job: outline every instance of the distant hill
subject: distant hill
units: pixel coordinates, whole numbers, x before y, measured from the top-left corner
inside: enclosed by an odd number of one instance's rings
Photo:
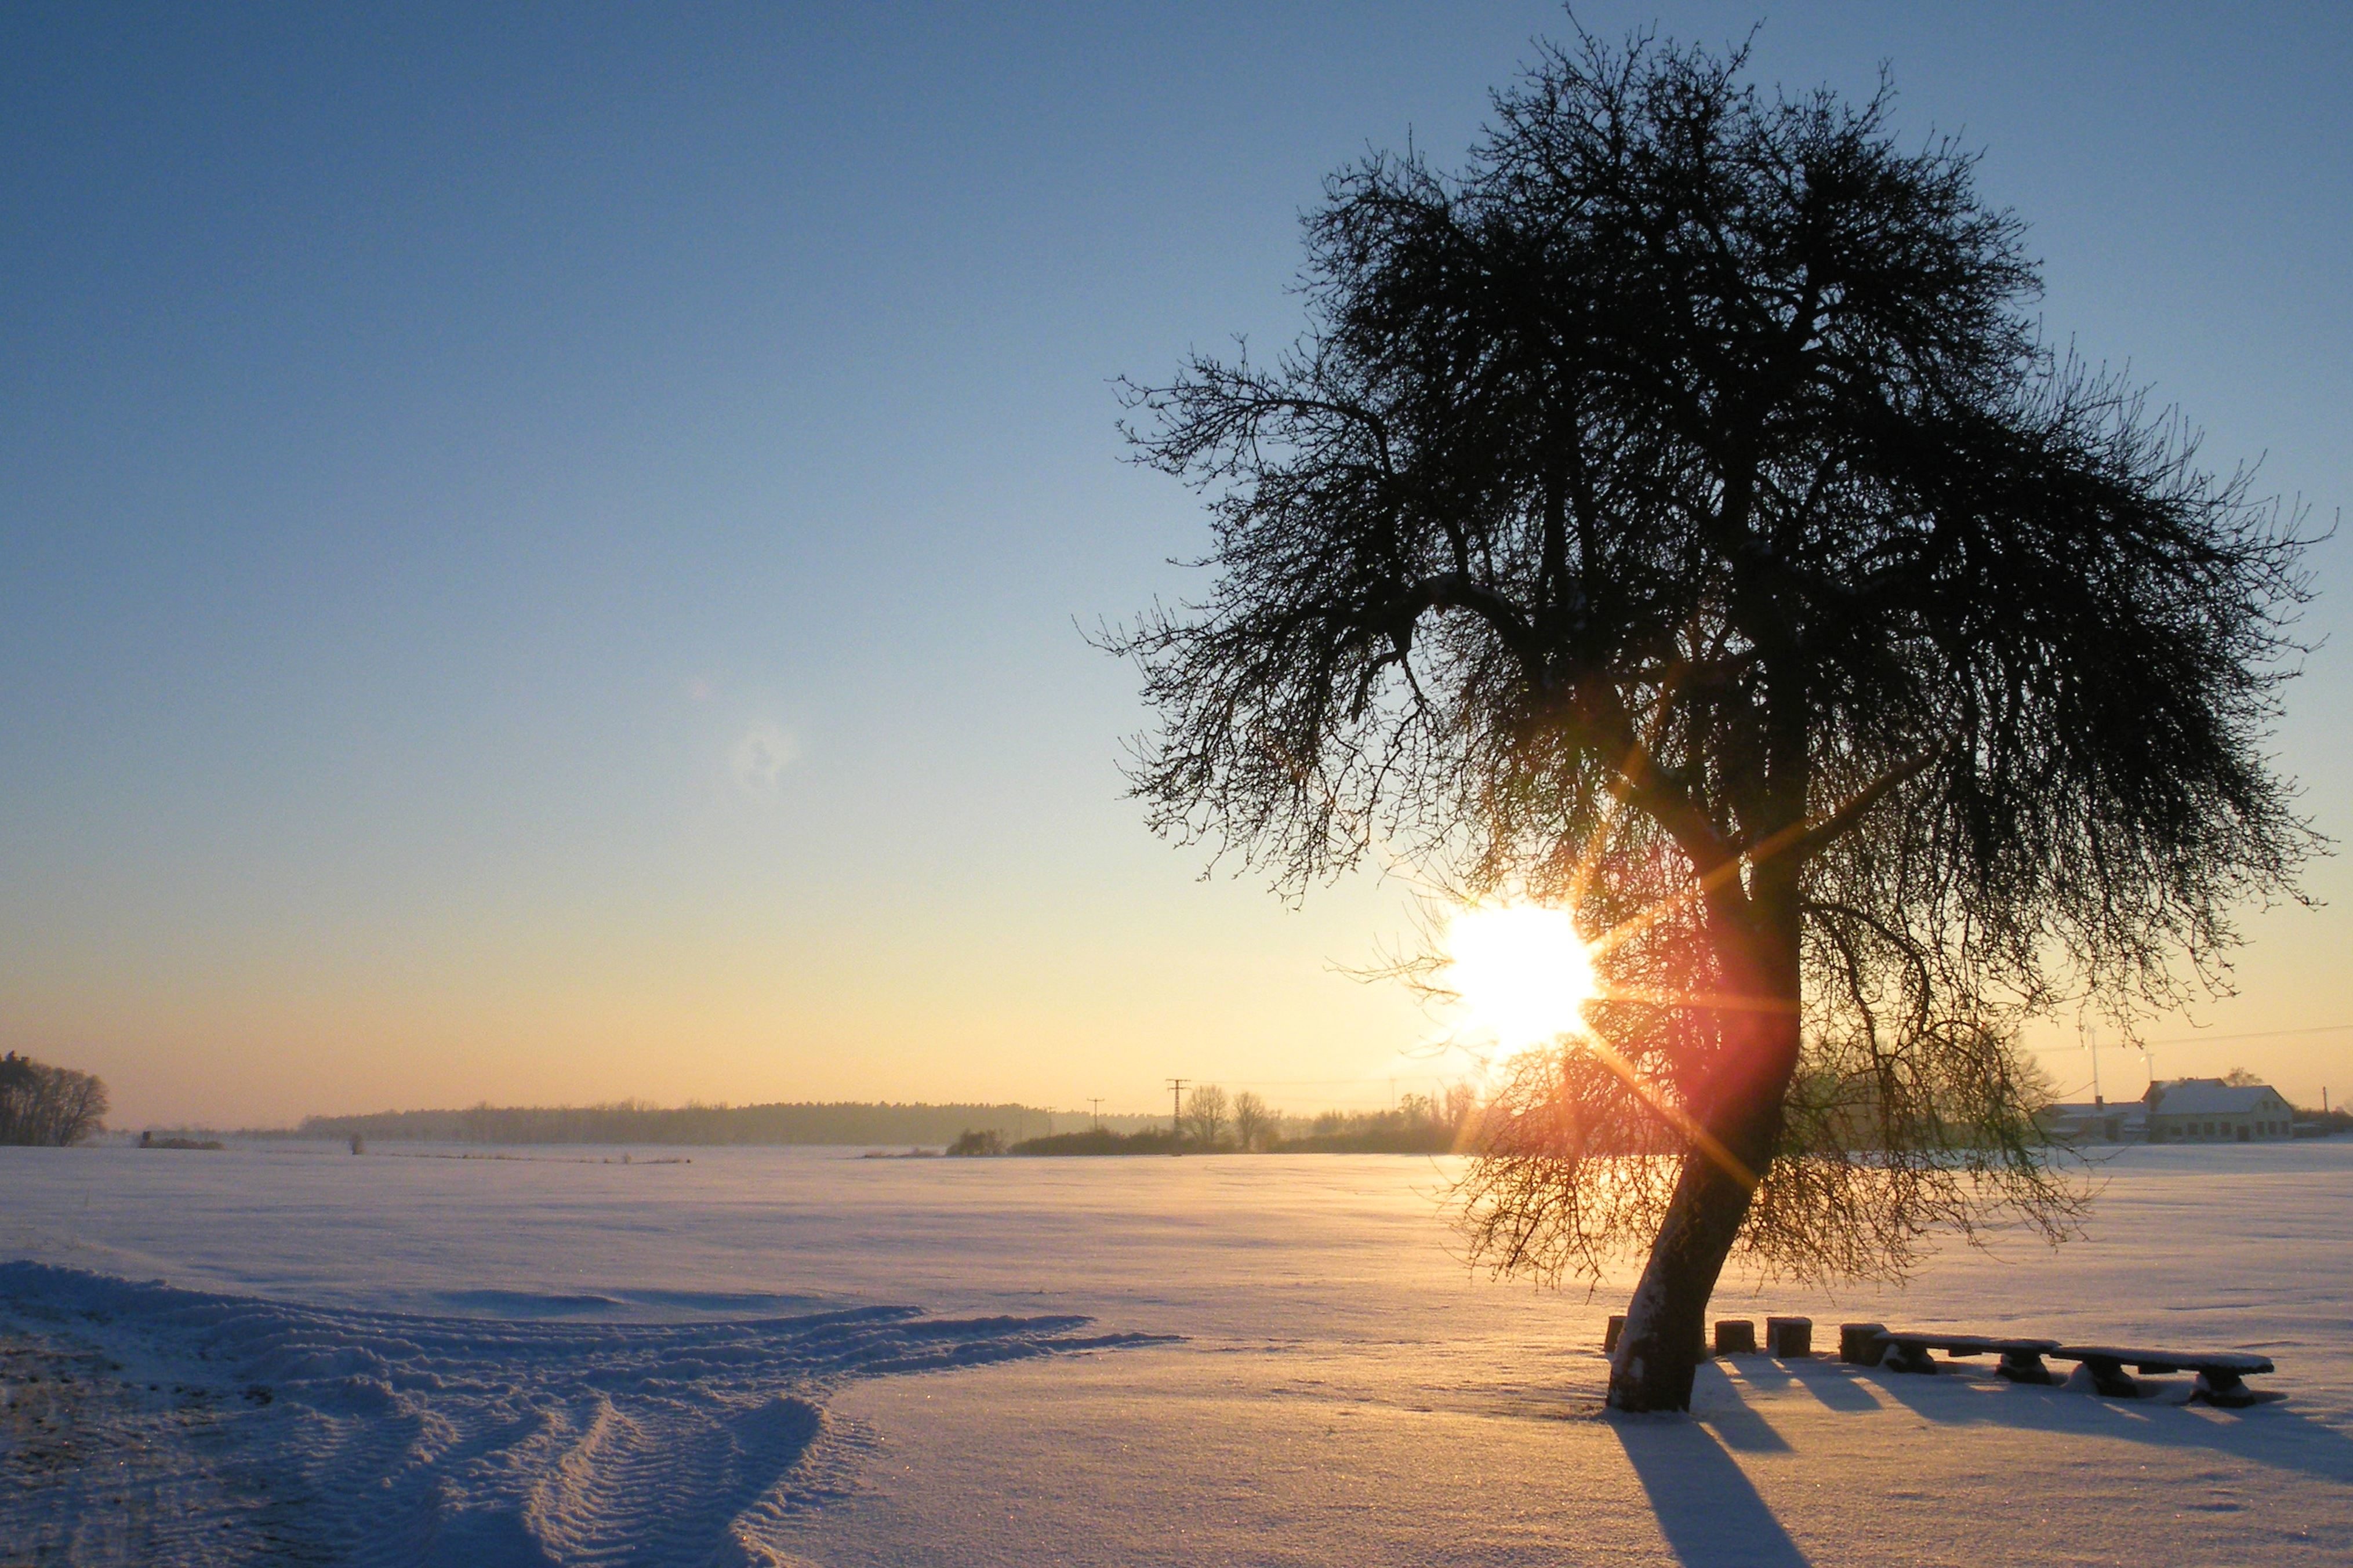
[[[527,1144],[571,1143],[664,1145],[945,1145],[965,1131],[994,1131],[1008,1143],[1092,1124],[1091,1117],[1013,1104],[786,1103],[668,1108],[628,1102],[584,1107],[480,1107],[305,1118],[297,1129],[242,1132],[247,1137]],[[1105,1117],[1106,1124],[1145,1124],[1150,1118]]]

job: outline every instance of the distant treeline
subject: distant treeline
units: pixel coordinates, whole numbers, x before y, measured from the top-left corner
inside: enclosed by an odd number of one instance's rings
[[[47,1065],[11,1052],[0,1058],[0,1144],[64,1146],[78,1142],[100,1130],[109,1106],[106,1086],[93,1074]]]
[[[1437,1096],[1405,1095],[1392,1110],[1293,1116],[1276,1111],[1249,1091],[1229,1097],[1217,1085],[1204,1085],[1190,1094],[1177,1131],[1166,1115],[1089,1115],[1018,1105],[842,1102],[661,1107],[633,1101],[583,1107],[491,1107],[307,1118],[298,1128],[240,1131],[239,1138],[437,1142],[476,1144],[811,1145],[949,1149],[973,1153],[1100,1155],[1256,1152],[1437,1153],[1466,1152],[1476,1141],[1482,1108],[1467,1087],[1456,1086]],[[0,1068],[0,1142],[71,1142],[96,1131],[106,1108],[104,1086],[93,1078],[10,1056]],[[2299,1111],[2334,1131],[2353,1131],[2353,1116]],[[10,1086],[38,1083],[30,1093]]]
[[[1134,1155],[1243,1152],[1308,1153],[1446,1153],[1464,1151],[1475,1131],[1479,1108],[1468,1089],[1454,1088],[1440,1098],[1407,1094],[1393,1110],[1366,1112],[1327,1111],[1312,1119],[1293,1119],[1271,1110],[1247,1091],[1230,1100],[1213,1084],[1196,1091],[1179,1131],[1166,1125],[1126,1132],[1099,1127],[1016,1142],[1004,1152],[1018,1155]],[[997,1153],[969,1132],[951,1152]]]
[[[393,1111],[362,1115],[310,1117],[294,1130],[244,1133],[251,1137],[512,1144],[769,1145],[945,1145],[968,1130],[994,1131],[1006,1144],[1053,1132],[1088,1119],[1016,1104],[780,1103],[744,1106],[700,1105],[669,1108],[631,1102],[580,1107],[478,1107],[463,1110]]]

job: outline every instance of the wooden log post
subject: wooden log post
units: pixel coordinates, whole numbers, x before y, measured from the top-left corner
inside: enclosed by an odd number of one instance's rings
[[[1885,1331],[1884,1324],[1875,1322],[1841,1323],[1840,1330],[1840,1357],[1843,1362],[1864,1366],[1878,1366],[1885,1352],[1885,1346],[1878,1337]]]
[[[1610,1314],[1607,1321],[1603,1349],[1604,1355],[1614,1354],[1623,1332],[1627,1318],[1625,1314]],[[1694,1355],[1699,1360],[1708,1359],[1710,1352],[1704,1324],[1698,1335]],[[1715,1353],[1726,1353],[1719,1350]]]

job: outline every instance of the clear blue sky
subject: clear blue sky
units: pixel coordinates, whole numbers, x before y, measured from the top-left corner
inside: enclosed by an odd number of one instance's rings
[[[1554,6],[1451,5],[9,7],[0,26],[0,1044],[105,1072],[128,1122],[500,1100],[981,1096],[1150,1107],[1164,1073],[1256,1084],[1292,1107],[1381,1100],[1424,1026],[1405,997],[1335,974],[1398,930],[1399,889],[1364,879],[1290,911],[1145,835],[1115,773],[1120,737],[1143,722],[1127,672],[1087,649],[1074,626],[1180,591],[1199,515],[1183,491],[1120,464],[1110,377],[1164,374],[1187,347],[1291,332],[1297,215],[1336,163],[1406,139],[1452,163]],[[1889,62],[1907,135],[1956,129],[1985,151],[1983,187],[2031,221],[2052,331],[2141,376],[2207,429],[2210,452],[2330,511],[2353,499],[2353,9],[2307,5],[1789,5],[1773,12],[1755,47],[1759,79],[1866,92]],[[2311,879],[2333,908],[2251,920],[2245,995],[2196,1020],[2226,1033],[2352,1021],[2342,862]],[[2324,827],[2347,836],[2353,681],[2341,635],[2294,690],[2280,748]],[[2166,1073],[2253,1065],[2296,1093],[2353,1093],[2353,1033],[2176,1048]],[[1588,5],[1579,16],[1606,34],[1645,20],[1715,43],[1746,32],[1753,6]],[[2319,551],[2316,634],[2349,623],[2344,540]]]

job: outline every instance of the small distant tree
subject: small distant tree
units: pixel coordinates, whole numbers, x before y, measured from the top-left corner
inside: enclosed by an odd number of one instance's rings
[[[30,1059],[11,1051],[0,1058],[0,1143],[26,1144],[38,1142],[32,1134],[42,1075],[47,1069]]]
[[[1448,1086],[1444,1091],[1442,1119],[1459,1144],[1474,1132],[1479,1110],[1478,1096],[1469,1084],[1456,1083]]]
[[[1261,1097],[1253,1091],[1245,1090],[1235,1095],[1232,1103],[1232,1117],[1237,1142],[1245,1152],[1261,1151],[1273,1137],[1277,1121],[1275,1114]]]
[[[945,1150],[946,1155],[957,1157],[987,1157],[1003,1154],[1005,1146],[1003,1135],[997,1129],[984,1130],[965,1130]]]
[[[1597,1036],[1525,1058],[1491,1108],[1483,1155],[1461,1191],[1473,1253],[1497,1268],[1556,1279],[1649,1247],[1609,1377],[1618,1408],[1687,1408],[1709,1298],[1736,1246],[1765,1269],[1802,1277],[1903,1274],[1928,1233],[2006,1215],[2057,1237],[2071,1228],[2084,1189],[2052,1161],[2016,1045],[2019,1021],[2089,993],[2115,1016],[2224,980],[2238,901],[2285,894],[2316,838],[2263,752],[2306,585],[2294,518],[2200,467],[2182,426],[2045,345],[2020,221],[1979,201],[1970,156],[1949,142],[1898,146],[1886,97],[1764,96],[1742,81],[1745,55],[1585,39],[1579,51],[1545,50],[1457,175],[1407,153],[1343,170],[1306,221],[1308,332],[1273,361],[1195,357],[1172,381],[1128,389],[1138,458],[1201,488],[1212,510],[1209,591],[1105,639],[1139,664],[1159,728],[1140,742],[1131,777],[1163,832],[1217,838],[1296,892],[1383,847],[1471,897],[1505,891],[1560,904],[1605,945]]]
[[[103,1082],[94,1075],[43,1064],[12,1051],[0,1058],[0,1144],[65,1146],[80,1142],[101,1130],[110,1101]]]
[[[1186,1120],[1189,1135],[1204,1149],[1214,1149],[1219,1145],[1229,1111],[1227,1092],[1219,1086],[1212,1084],[1195,1088],[1187,1098]]]
[[[2221,1080],[2226,1085],[2236,1087],[2249,1087],[2261,1086],[2264,1080],[2243,1067],[2233,1066],[2223,1077]]]

